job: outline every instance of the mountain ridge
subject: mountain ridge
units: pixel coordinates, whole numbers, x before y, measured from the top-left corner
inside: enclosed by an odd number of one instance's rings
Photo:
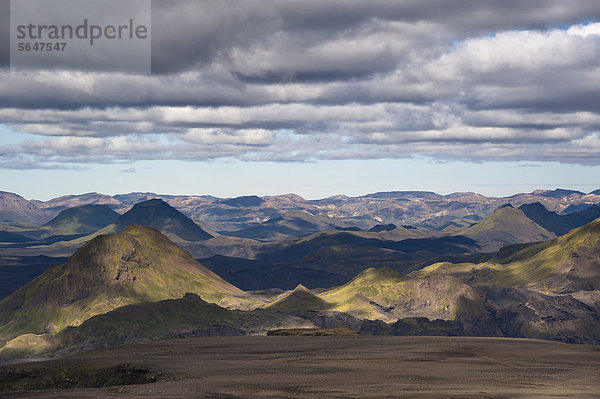
[[[135,202],[154,198],[161,198],[187,216],[204,222],[211,231],[235,231],[253,226],[262,221],[280,216],[286,211],[297,210],[305,210],[316,216],[325,216],[338,220],[348,226],[354,226],[368,231],[375,224],[386,224],[424,226],[438,228],[454,220],[468,216],[485,217],[503,203],[510,202],[517,207],[527,203],[540,201],[551,211],[562,212],[579,204],[600,204],[600,189],[587,194],[572,190],[558,189],[560,190],[539,190],[529,193],[520,193],[505,197],[486,196],[475,193],[453,193],[444,195],[430,192],[413,192],[393,191],[369,194],[353,197],[339,195],[320,199],[308,200],[294,194],[267,196],[244,196],[227,199],[206,195],[172,195],[149,193],[133,193],[110,196],[99,193],[63,196],[46,201],[28,201],[31,205],[38,208],[47,222],[65,208],[87,204],[104,204],[121,213],[127,212]],[[226,205],[230,200],[240,204],[250,200],[254,206],[247,208]]]

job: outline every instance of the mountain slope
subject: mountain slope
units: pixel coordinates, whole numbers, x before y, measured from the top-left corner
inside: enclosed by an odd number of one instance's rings
[[[568,293],[583,290],[600,290],[600,218],[560,237],[545,242],[508,246],[492,256],[487,262],[475,264],[471,263],[454,264],[450,263],[438,263],[425,268],[414,274],[419,276],[434,275],[453,275],[474,285],[494,285],[502,287],[523,288],[545,293]]]
[[[38,224],[43,223],[49,219],[42,210],[38,206],[19,195],[8,192],[0,191],[0,223]]]
[[[481,248],[481,252],[493,252],[508,244],[525,243],[530,242],[545,241],[555,237],[556,235],[540,226],[530,219],[519,209],[515,209],[509,203],[495,210],[493,214],[465,230],[460,234],[476,240]]]
[[[100,234],[119,233],[125,230],[129,225],[133,224],[149,226],[176,240],[176,236],[180,239],[193,242],[198,241],[204,241],[213,237],[206,232],[199,226],[182,213],[169,205],[161,199],[152,199],[134,205],[132,209],[122,215],[112,224],[97,233]]]
[[[93,316],[128,304],[182,297],[187,292],[196,293],[208,302],[218,303],[224,306],[248,307],[254,298],[228,283],[194,260],[188,252],[178,247],[158,231],[148,227],[131,225],[123,233],[96,237],[78,250],[65,264],[52,267],[28,284],[0,302],[0,338],[5,339],[26,333],[57,332],[70,325],[76,325]]]
[[[295,289],[290,292],[285,294],[280,298],[266,306],[266,309],[284,311],[292,311],[305,310],[316,311],[330,308],[331,304],[328,303],[314,294],[312,292],[302,285],[298,285]]]
[[[345,285],[325,292],[318,296],[325,301],[334,304],[330,310],[347,313],[355,317],[373,320],[377,319],[387,322],[392,322],[409,317],[424,317],[429,319],[454,320],[460,321],[465,329],[471,331],[475,330],[484,335],[492,333],[495,327],[486,303],[485,293],[470,287],[454,277],[411,278],[387,268],[375,269],[371,268],[362,272]]]
[[[316,216],[306,211],[286,211],[281,216],[270,219],[260,224],[236,231],[220,232],[223,234],[234,237],[252,238],[259,239],[268,239],[303,235],[342,226],[344,224],[325,216]]]
[[[89,234],[105,227],[116,221],[120,215],[105,205],[84,205],[66,209],[49,222],[45,224],[61,234]]]
[[[583,210],[570,213],[564,215],[560,215],[555,212],[548,211],[540,202],[525,204],[518,208],[529,218],[539,225],[559,236],[565,234],[575,228],[580,227],[600,217],[600,207],[595,205],[590,206]]]

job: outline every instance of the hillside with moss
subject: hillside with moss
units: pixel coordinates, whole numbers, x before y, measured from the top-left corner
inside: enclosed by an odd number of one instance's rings
[[[388,268],[376,269],[370,268],[357,275],[353,280],[342,286],[325,292],[319,295],[323,300],[332,304],[330,310],[349,314],[362,319],[377,320],[388,322],[395,322],[402,318],[419,317],[426,318],[430,320],[461,320],[466,324],[472,324],[476,319],[482,332],[486,332],[491,328],[490,315],[483,292],[472,288],[454,277],[440,276],[421,278],[410,278]]]
[[[434,264],[414,273],[415,276],[452,275],[472,285],[490,285],[504,287],[523,288],[546,293],[568,293],[583,290],[587,291],[600,289],[600,218],[563,236],[544,242],[507,246],[492,256],[486,263],[461,263],[455,264],[447,262]]]
[[[182,297],[187,292],[196,293],[206,301],[224,306],[245,308],[254,306],[255,298],[228,283],[193,259],[189,253],[172,243],[167,237],[150,227],[131,225],[121,233],[96,237],[81,248],[64,264],[52,267],[37,278],[0,302],[0,337],[5,340],[26,333],[55,333],[70,325],[78,325],[92,316],[112,310],[124,305]]]

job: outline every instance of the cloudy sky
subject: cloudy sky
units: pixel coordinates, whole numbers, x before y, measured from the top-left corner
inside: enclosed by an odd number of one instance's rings
[[[448,0],[444,1],[410,0],[196,1],[166,0],[152,2],[152,75],[82,70],[0,71],[0,190],[17,192],[29,198],[46,199],[63,194],[98,191],[110,194],[134,191],[227,196],[294,192],[311,199],[337,194],[357,195],[375,191],[424,189],[438,192],[473,191],[498,196],[541,188],[567,187],[587,192],[600,188],[600,3],[594,0]]]

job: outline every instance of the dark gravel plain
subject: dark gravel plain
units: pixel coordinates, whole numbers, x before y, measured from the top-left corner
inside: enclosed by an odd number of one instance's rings
[[[163,340],[155,342],[87,352],[56,360],[5,366],[12,370],[33,369],[41,372],[59,369],[112,368],[123,364],[152,372],[158,382],[138,385],[0,393],[0,397],[21,398],[239,398],[523,398],[600,397],[600,347],[524,339],[441,337],[199,337]]]

